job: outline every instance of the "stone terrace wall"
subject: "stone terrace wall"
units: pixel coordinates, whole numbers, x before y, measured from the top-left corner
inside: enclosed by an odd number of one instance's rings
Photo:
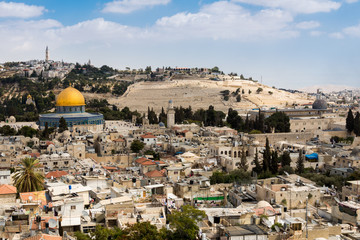
[[[306,143],[306,141],[308,141],[317,135],[315,133],[307,132],[304,133],[278,133],[258,134],[249,134],[249,136],[253,137],[256,142],[257,140],[260,144],[260,146],[264,146],[266,142],[266,138],[270,139],[269,140],[269,143],[273,145],[277,142],[281,141],[285,141],[302,144]]]

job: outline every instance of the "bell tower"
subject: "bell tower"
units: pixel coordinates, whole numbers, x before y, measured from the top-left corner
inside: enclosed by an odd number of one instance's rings
[[[167,115],[167,128],[171,128],[175,123],[175,109],[174,109],[172,100],[170,100],[168,104]]]
[[[46,46],[45,62],[47,63],[49,60],[49,53],[48,46]]]

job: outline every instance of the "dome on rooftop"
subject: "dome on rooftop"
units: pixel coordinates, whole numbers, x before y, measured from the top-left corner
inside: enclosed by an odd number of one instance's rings
[[[317,110],[323,109],[327,109],[327,102],[325,100],[321,99],[317,99],[317,101],[316,99],[312,105],[312,109],[319,109]]]
[[[272,207],[271,206],[271,204],[266,201],[259,201],[256,206],[258,208]]]
[[[68,87],[59,94],[56,100],[56,106],[84,106],[85,104],[85,100],[81,92],[76,89],[72,87]]]

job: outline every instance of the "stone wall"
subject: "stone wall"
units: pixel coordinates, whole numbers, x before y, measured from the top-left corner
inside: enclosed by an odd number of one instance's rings
[[[1,194],[0,197],[0,202],[3,203],[15,203],[16,201],[16,194]]]
[[[266,140],[268,137],[270,145],[271,143],[273,146],[276,142],[283,141],[298,143],[303,144],[310,140],[311,138],[316,137],[316,134],[308,132],[304,133],[277,133],[257,134],[249,134],[249,136],[254,138],[254,140],[259,142],[261,146],[265,146]]]
[[[86,153],[86,158],[91,158],[100,163],[108,163],[108,162],[112,163],[117,164],[118,167],[123,168],[128,167],[129,165],[130,163],[130,166],[134,157],[133,154],[128,155],[126,154],[122,154],[107,156],[99,156],[95,153]]]

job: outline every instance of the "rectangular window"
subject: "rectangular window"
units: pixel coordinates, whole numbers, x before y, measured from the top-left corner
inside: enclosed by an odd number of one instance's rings
[[[72,207],[71,205],[71,210],[75,210],[76,208],[76,206],[74,204]]]

